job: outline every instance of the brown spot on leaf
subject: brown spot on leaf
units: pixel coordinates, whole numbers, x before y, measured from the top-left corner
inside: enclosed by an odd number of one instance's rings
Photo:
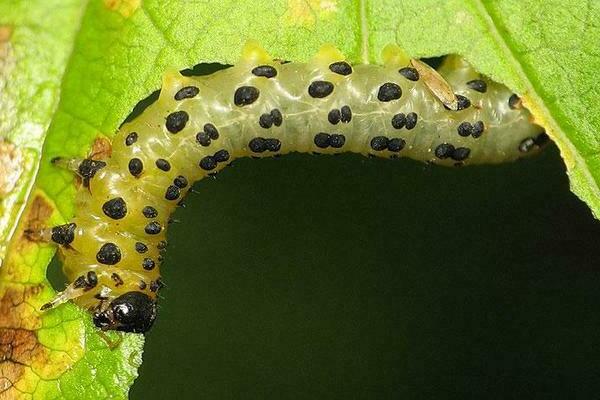
[[[134,14],[141,6],[142,0],[104,0],[104,6],[109,10],[117,12],[123,16],[124,18],[128,18]]]
[[[92,146],[89,158],[96,160],[103,160],[111,157],[112,151],[112,146],[110,140],[104,137],[99,137],[95,139],[95,140]]]
[[[37,295],[42,289],[41,285],[30,286],[21,284],[13,285],[3,283],[0,287],[0,339],[0,399],[13,398],[19,393],[15,387],[24,374],[32,365],[47,362],[49,351],[39,343],[35,330],[41,328],[41,323],[38,312],[29,304],[32,297]]]
[[[16,249],[23,249],[30,241],[41,241],[44,239],[38,234],[42,229],[48,226],[47,222],[53,212],[53,207],[42,195],[36,194],[32,203],[27,212],[25,223],[26,228],[23,232],[21,241],[20,239],[16,244]]]
[[[24,161],[22,152],[13,144],[2,138],[0,138],[0,199],[1,199],[11,193],[17,184],[19,178],[23,172],[23,165]]]

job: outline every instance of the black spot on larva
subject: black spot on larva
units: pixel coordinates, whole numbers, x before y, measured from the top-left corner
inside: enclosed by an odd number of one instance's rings
[[[463,121],[457,128],[457,133],[462,137],[467,137],[471,135],[473,131],[473,127],[471,123],[467,121]]]
[[[434,152],[436,157],[441,159],[445,159],[450,157],[453,155],[455,148],[452,144],[446,143],[442,143],[437,146]]]
[[[353,71],[351,65],[344,61],[338,61],[340,62],[335,62],[329,65],[329,69],[333,72],[337,74],[346,76],[351,74]]]
[[[157,245],[157,248],[158,250],[162,250],[166,249],[167,245],[167,242],[165,240],[161,240]]]
[[[271,116],[273,123],[275,126],[279,126],[282,124],[283,118],[282,114],[281,114],[280,110],[276,109],[273,109],[271,112]]]
[[[211,123],[206,123],[203,128],[204,132],[212,139],[214,140],[219,138],[219,133],[217,128]]]
[[[97,262],[107,265],[114,265],[118,263],[121,259],[121,252],[119,248],[116,244],[108,242],[102,245],[96,256]]]
[[[117,220],[123,218],[127,213],[127,207],[125,201],[121,197],[117,197],[109,200],[104,203],[102,207],[104,214],[110,218]]]
[[[411,129],[415,128],[418,120],[418,117],[416,113],[412,112],[411,112],[406,115],[406,122],[405,126],[407,130],[411,130]]]
[[[112,273],[111,275],[111,279],[115,282],[115,286],[118,287],[124,284],[124,282],[120,276],[116,273]]]
[[[138,285],[139,289],[141,290],[145,290],[147,286],[146,282],[142,280],[141,279]]]
[[[520,97],[516,94],[513,94],[509,97],[508,104],[511,109],[517,109],[521,108],[521,101]]]
[[[98,282],[97,274],[93,271],[90,271],[86,274],[87,278],[88,287],[91,288],[96,286]]]
[[[333,109],[329,111],[328,116],[328,122],[334,125],[339,123],[341,119],[341,111],[337,109]]]
[[[93,160],[89,159],[85,159],[78,165],[78,174],[82,177],[83,181],[83,187],[89,187],[89,182],[95,175],[97,171],[105,167],[106,163],[102,161]]]
[[[138,158],[132,158],[129,162],[128,167],[129,171],[132,175],[136,177],[140,175],[141,174],[143,169],[143,165],[142,161]]]
[[[169,132],[175,134],[179,132],[184,129],[189,119],[189,114],[185,111],[177,111],[172,113],[167,116],[165,126]]]
[[[404,67],[399,70],[399,73],[404,77],[409,80],[414,81],[418,81],[420,76],[419,75],[418,71],[414,68],[408,67]]]
[[[348,123],[351,121],[352,117],[352,112],[350,107],[346,105],[344,106],[342,106],[340,110],[341,112],[341,122],[344,123]]]
[[[267,138],[269,139],[265,139],[265,149],[271,152],[275,152],[279,151],[281,147],[281,143],[280,140],[273,138]]]
[[[154,269],[155,266],[155,262],[150,258],[144,258],[143,262],[142,260],[142,265],[143,269],[147,270],[151,270]]]
[[[314,98],[322,98],[326,97],[332,93],[334,89],[333,83],[326,81],[314,81],[309,85],[308,90],[309,95]]]
[[[199,88],[194,86],[186,86],[181,89],[174,95],[174,99],[179,101],[188,98],[192,98],[196,96],[199,92]]]
[[[330,136],[329,145],[333,148],[342,148],[345,143],[345,136],[341,134],[331,134]]]
[[[471,134],[473,138],[479,138],[483,133],[485,129],[485,125],[484,125],[483,121],[476,121],[473,125]]]
[[[392,117],[391,123],[394,129],[401,129],[405,126],[406,122],[406,117],[404,113],[398,113]]]
[[[467,97],[460,95],[456,95],[457,101],[458,106],[457,111],[463,110],[470,107],[471,103],[469,99]]]
[[[132,132],[128,134],[125,140],[125,142],[126,146],[130,146],[136,142],[137,142],[138,138],[138,136],[137,132]]]
[[[203,170],[209,171],[215,169],[217,166],[217,161],[211,156],[205,156],[200,160],[199,165]]]
[[[261,153],[265,151],[266,149],[265,139],[260,137],[256,137],[251,140],[250,141],[248,145],[251,151],[255,153]]]
[[[486,82],[480,79],[477,79],[467,82],[467,86],[471,89],[481,93],[485,93],[487,90],[487,86]]]
[[[532,150],[535,145],[535,140],[532,138],[526,138],[520,143],[518,148],[520,152],[526,153]]]
[[[379,101],[386,102],[399,99],[401,97],[402,93],[400,86],[395,83],[387,82],[380,86],[378,92],[377,97]]]
[[[276,76],[277,74],[277,70],[273,67],[269,65],[261,65],[254,68],[253,68],[251,72],[256,76],[268,78],[272,78]]]
[[[166,172],[170,170],[171,168],[170,163],[166,160],[161,158],[156,160],[155,165],[161,170]]]
[[[180,188],[184,188],[188,186],[188,181],[184,176],[180,175],[176,177],[173,182],[175,186],[179,187]]]
[[[169,185],[165,193],[165,199],[170,200],[175,200],[179,198],[180,194],[180,188],[174,185]]]
[[[159,222],[155,221],[153,221],[146,225],[144,229],[147,234],[152,235],[159,234],[162,229],[162,228]]]
[[[151,281],[150,287],[150,291],[155,292],[156,292],[163,288],[164,286],[164,285],[161,279],[159,278],[155,281]]]
[[[371,148],[376,151],[382,151],[388,148],[389,139],[387,137],[383,136],[378,136],[371,139],[370,146]]]
[[[273,126],[273,121],[272,117],[270,113],[263,113],[259,118],[259,124],[262,128],[266,129],[271,128],[272,124]]]
[[[322,132],[315,135],[314,140],[315,145],[320,148],[325,148],[329,147],[330,141],[330,135]]]
[[[213,156],[214,160],[217,162],[224,162],[229,160],[230,156],[229,152],[228,151],[223,149],[216,152]]]
[[[69,223],[67,224],[61,225],[53,227],[51,231],[51,240],[56,243],[60,245],[67,245],[71,243],[74,239],[74,232],[76,228],[76,223]]]
[[[136,242],[135,245],[135,251],[141,254],[146,253],[148,249],[147,245],[141,242]]]
[[[456,161],[462,161],[466,159],[467,159],[470,154],[471,149],[464,147],[457,147],[452,153],[451,158]]]
[[[388,150],[392,152],[398,152],[402,150],[405,147],[406,143],[404,139],[400,138],[393,138],[391,139],[390,139],[387,145]]]
[[[196,134],[196,141],[201,145],[205,147],[210,145],[211,143],[211,139],[209,135],[205,132],[203,131]]]
[[[258,99],[260,92],[256,87],[250,86],[243,86],[238,88],[237,88],[234,94],[234,104],[241,107],[247,105],[254,103]]]
[[[158,214],[158,212],[154,207],[150,206],[145,206],[142,210],[142,214],[147,218],[156,218]]]

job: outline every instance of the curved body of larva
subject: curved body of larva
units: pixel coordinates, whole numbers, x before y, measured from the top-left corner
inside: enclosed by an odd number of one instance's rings
[[[404,65],[348,65],[336,51],[324,49],[311,63],[281,63],[270,59],[258,49],[251,49],[238,65],[206,76],[184,77],[177,73],[165,74],[159,99],[134,120],[123,125],[113,139],[112,158],[79,168],[85,184],[76,198],[76,215],[69,224],[53,228],[53,240],[63,245],[64,273],[74,283],[57,298],[56,304],[70,298],[94,313],[94,322],[101,328],[140,332],[149,329],[155,316],[155,298],[160,286],[159,266],[169,217],[195,181],[220,170],[237,157],[250,156],[260,157],[293,152],[326,153],[352,152],[385,157],[404,157],[444,165],[495,163],[513,160],[538,150],[544,139],[542,128],[531,123],[531,116],[509,89],[481,76],[459,58],[451,58],[438,70],[457,95],[458,111],[448,110],[431,90],[417,69]]]

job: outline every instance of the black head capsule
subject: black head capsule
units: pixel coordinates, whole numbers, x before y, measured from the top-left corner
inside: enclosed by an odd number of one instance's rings
[[[157,312],[156,302],[147,295],[138,291],[130,291],[118,297],[111,301],[109,307],[103,311],[94,313],[93,320],[95,326],[103,330],[114,330],[135,333],[145,333],[151,328],[156,318]]]

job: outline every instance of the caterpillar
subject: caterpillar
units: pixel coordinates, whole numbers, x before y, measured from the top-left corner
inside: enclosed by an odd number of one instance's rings
[[[39,237],[59,246],[64,272],[71,283],[41,310],[47,310],[69,300],[90,311],[94,323],[99,329],[143,333],[150,329],[157,315],[157,294],[162,286],[159,269],[167,243],[165,237],[167,224],[172,213],[195,182],[220,170],[237,158],[245,156],[262,157],[297,152],[333,154],[347,151],[389,158],[405,157],[446,166],[505,162],[536,153],[548,140],[543,128],[536,125],[516,94],[478,73],[459,56],[448,56],[437,71],[420,61],[407,58],[397,46],[387,46],[382,55],[383,65],[351,64],[332,46],[325,46],[307,63],[284,62],[273,59],[255,43],[247,43],[238,65],[204,76],[186,77],[176,72],[165,72],[159,98],[135,119],[122,125],[112,141],[112,156],[101,160],[56,158],[53,162],[76,172],[81,178],[81,186],[77,194],[75,215],[69,223],[38,231]]]

